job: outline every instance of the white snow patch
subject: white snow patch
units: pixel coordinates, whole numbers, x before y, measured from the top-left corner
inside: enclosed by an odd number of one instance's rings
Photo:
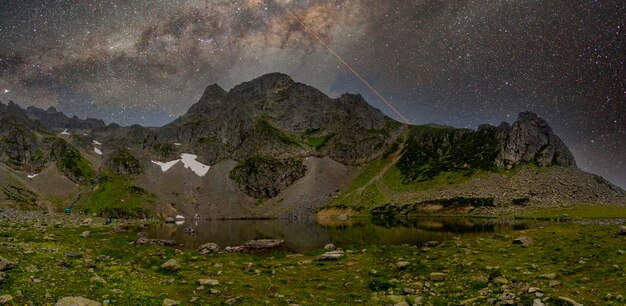
[[[37,174],[29,174],[26,176],[30,179],[34,178],[35,177],[39,175]]]
[[[180,146],[183,144],[179,143],[174,143],[175,146]]]
[[[179,220],[183,220],[186,218],[184,216],[180,215],[176,215],[175,219]]]
[[[103,154],[102,150],[98,149],[100,148],[94,147],[94,152],[99,155],[102,155]]]
[[[92,143],[96,145],[101,145],[103,144],[95,140],[93,140]]]
[[[196,162],[197,156],[198,155],[196,155],[185,153],[181,154],[181,160],[186,168],[189,168],[200,177],[204,176],[209,171],[210,167],[211,166],[205,165],[203,164],[197,161]]]
[[[162,172],[166,172],[167,171],[177,163],[178,163],[179,159],[171,161],[165,163],[157,161],[151,160],[152,163],[157,165],[161,167]]]
[[[67,127],[65,130],[64,128],[64,131],[59,134],[63,135],[71,135],[68,131]]]

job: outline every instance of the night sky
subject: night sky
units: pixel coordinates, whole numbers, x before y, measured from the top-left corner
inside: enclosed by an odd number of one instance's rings
[[[76,0],[0,0],[0,101],[12,100],[23,106],[54,107],[68,114],[100,118],[124,124],[163,125],[184,113],[189,106],[198,100],[207,85],[217,83],[227,89],[237,84],[274,71],[287,73],[296,80],[316,87],[333,97],[345,92],[361,93],[371,104],[394,118],[400,119],[288,13],[294,13],[352,66],[413,123],[422,124],[431,122],[475,129],[479,123],[513,122],[520,111],[531,110],[547,120],[573,152],[581,168],[601,175],[626,188],[626,2],[622,0],[588,1],[472,1],[292,0],[192,1],[158,0],[114,1]]]

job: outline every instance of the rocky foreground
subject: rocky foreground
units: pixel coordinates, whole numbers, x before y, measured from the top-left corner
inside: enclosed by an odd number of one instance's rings
[[[148,239],[142,232],[142,222],[104,224],[104,220],[5,210],[0,212],[0,304],[31,305],[205,305],[209,304],[246,305],[268,304],[273,305],[449,305],[623,305],[626,301],[626,228],[614,225],[561,223],[542,228],[498,234],[480,234],[464,236],[445,241],[432,241],[422,245],[384,246],[327,246],[323,249],[304,254],[292,254],[279,250],[269,253],[240,253],[209,242],[198,250],[181,250],[171,246],[136,242]],[[280,240],[263,240],[244,245],[248,250],[263,246],[276,247]]]

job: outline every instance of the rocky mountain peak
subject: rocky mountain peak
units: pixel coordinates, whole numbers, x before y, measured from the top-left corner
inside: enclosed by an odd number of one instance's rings
[[[284,90],[296,83],[289,75],[275,72],[276,73],[269,73],[247,82],[244,82],[234,87],[230,92],[231,94],[248,98],[252,98],[255,96],[264,96],[269,93],[276,93]]]
[[[572,154],[568,148],[563,142],[553,131],[546,121],[533,112],[521,112],[512,126],[502,124],[498,129],[498,138],[500,142],[500,153],[496,160],[496,166],[509,169],[514,167],[521,163],[535,163],[539,166],[548,166],[552,165],[565,166],[577,166]]]

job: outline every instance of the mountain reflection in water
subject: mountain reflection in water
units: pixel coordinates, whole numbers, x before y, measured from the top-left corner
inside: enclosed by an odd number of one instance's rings
[[[321,220],[317,222],[313,220],[193,220],[187,221],[182,224],[160,224],[148,229],[149,238],[154,238],[174,240],[184,248],[196,248],[204,243],[211,242],[217,243],[220,247],[240,245],[248,240],[270,238],[285,240],[285,248],[294,252],[305,252],[323,247],[328,242],[344,248],[364,246],[375,244],[382,245],[418,244],[433,240],[442,241],[458,235],[475,235],[483,233],[494,233],[512,230],[520,230],[540,226],[540,222],[531,220],[495,219],[477,219],[453,217],[447,218],[419,218],[399,220],[375,219],[352,219],[347,221]],[[189,228],[195,229],[195,234],[189,235],[185,231]]]

